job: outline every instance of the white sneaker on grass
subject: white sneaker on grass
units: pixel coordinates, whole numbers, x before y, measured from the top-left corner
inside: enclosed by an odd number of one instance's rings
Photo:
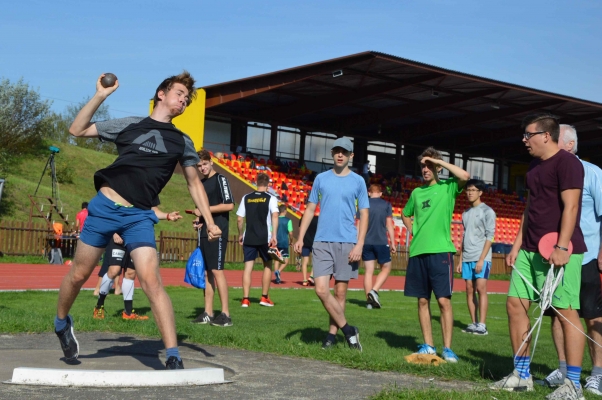
[[[589,392],[598,395],[602,395],[601,387],[602,375],[592,375],[594,376],[587,377],[586,380],[586,384],[584,389]]]
[[[525,379],[520,377],[518,371],[515,369],[513,372],[504,378],[490,385],[489,388],[495,390],[518,391],[516,392],[525,391],[533,391],[533,380],[531,375]]]
[[[551,388],[555,388],[563,385],[564,383],[565,377],[558,368],[550,373],[547,377],[542,380],[535,380],[535,384]]]
[[[583,391],[581,387],[577,387],[571,380],[565,378],[564,384],[556,389],[555,391],[545,397],[548,400],[585,400],[585,397],[583,395]]]

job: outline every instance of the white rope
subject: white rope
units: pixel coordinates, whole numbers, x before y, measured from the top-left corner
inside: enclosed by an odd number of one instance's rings
[[[533,348],[531,352],[531,359],[533,358],[543,319],[545,310],[551,308],[555,311],[556,315],[563,318],[572,326],[580,332],[593,343],[602,348],[602,345],[598,343],[584,332],[581,328],[576,326],[557,310],[552,304],[554,293],[562,280],[564,273],[564,267],[558,268],[558,274],[554,274],[555,268],[552,263],[543,286],[540,293],[512,264],[513,271],[514,270],[532,290],[540,296],[537,307],[540,308],[540,314],[535,323],[523,341],[516,354],[515,358],[520,354],[522,349],[531,337],[536,328],[537,330],[533,344]],[[535,314],[537,308],[534,311]]]

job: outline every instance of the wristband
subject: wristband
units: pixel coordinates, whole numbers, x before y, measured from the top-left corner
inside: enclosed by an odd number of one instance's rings
[[[166,219],[167,221],[171,221],[170,217],[170,213],[167,213],[166,215]]]
[[[564,251],[568,251],[570,249],[556,245],[554,245],[554,248],[557,249]]]

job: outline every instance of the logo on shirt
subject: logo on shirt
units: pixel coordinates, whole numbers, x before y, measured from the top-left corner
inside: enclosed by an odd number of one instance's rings
[[[256,199],[248,199],[247,202],[250,203],[263,203],[267,201],[267,198],[258,198]]]
[[[224,202],[230,200],[230,196],[229,192],[228,183],[227,179],[224,177],[220,177],[221,182],[222,180],[223,190]]]
[[[125,251],[116,249],[113,249],[112,252],[112,257],[114,258],[121,259],[124,257],[125,253]]]
[[[422,209],[429,208],[431,207],[430,203],[431,199],[427,200],[423,202],[422,203]]]
[[[166,148],[162,136],[158,130],[152,130],[147,133],[140,136],[131,143],[136,144],[141,144],[138,150],[145,152],[154,154],[163,153],[168,153]]]

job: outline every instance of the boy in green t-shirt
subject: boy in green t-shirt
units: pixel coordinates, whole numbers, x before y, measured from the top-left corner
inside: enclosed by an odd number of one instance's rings
[[[441,323],[444,347],[442,355],[447,362],[457,362],[459,357],[451,350],[453,319],[451,300],[453,284],[453,256],[456,250],[451,240],[450,226],[456,198],[470,177],[469,173],[457,166],[443,161],[441,153],[432,147],[428,147],[419,157],[424,185],[413,190],[402,214],[402,219],[406,228],[412,232],[413,238],[410,247],[410,257],[408,262],[404,292],[405,296],[418,298],[419,319],[425,343],[419,346],[418,354],[436,354],[432,334],[430,307],[431,291],[435,294],[441,313]],[[453,176],[446,180],[440,180],[438,174],[445,167]]]

